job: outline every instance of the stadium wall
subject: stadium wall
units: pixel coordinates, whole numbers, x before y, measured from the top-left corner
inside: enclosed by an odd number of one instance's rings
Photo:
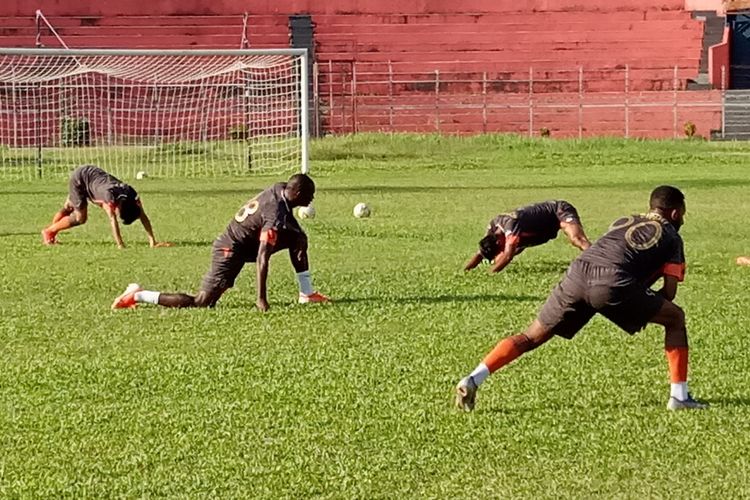
[[[164,0],[145,3],[139,0],[112,0],[108,2],[59,0],[37,4],[71,47],[239,48],[243,12],[249,10],[249,42],[253,47],[276,47],[289,45],[288,15],[309,13],[315,26],[317,73],[315,115],[321,130],[330,134],[374,130],[437,131],[446,133],[513,132],[535,135],[547,131],[557,136],[613,135],[666,137],[679,136],[686,122],[695,123],[701,136],[721,125],[721,99],[716,90],[686,90],[699,73],[704,27],[688,10],[717,7],[716,0],[631,0],[613,3],[601,0],[467,0],[457,5],[454,0],[282,0],[242,1]],[[2,34],[15,46],[34,46],[33,10],[25,0],[6,0],[0,4],[0,45],[4,45]],[[1,28],[13,18],[26,20],[26,28]],[[713,51],[712,79],[724,61]],[[47,32],[43,40],[46,46],[58,46]]]

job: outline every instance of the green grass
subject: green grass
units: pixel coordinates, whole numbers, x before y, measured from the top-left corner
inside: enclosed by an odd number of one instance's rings
[[[109,303],[131,280],[162,291],[194,291],[208,266],[210,243],[241,204],[276,178],[261,177],[190,180],[153,178],[132,182],[141,193],[159,238],[177,242],[174,248],[150,250],[140,227],[124,228],[127,250],[116,250],[101,210],[92,210],[88,224],[60,236],[60,247],[43,248],[38,234],[66,196],[64,180],[1,184],[0,250],[0,498],[200,497],[209,498],[677,498],[737,498],[750,496],[750,346],[747,293],[750,270],[733,265],[735,255],[750,253],[747,226],[750,215],[748,146],[739,143],[529,140],[498,136],[470,138],[364,135],[322,140],[312,145],[318,218],[305,222],[315,285],[337,302],[329,306],[297,306],[293,273],[284,253],[272,258],[268,314],[254,311],[254,268],[251,264],[214,310],[169,310],[153,307],[111,313]],[[644,210],[649,190],[663,182],[685,188],[689,214],[683,230],[689,273],[676,301],[686,309],[691,346],[691,389],[713,405],[708,412],[671,414],[665,410],[668,382],[660,328],[652,327],[632,338],[598,317],[572,342],[556,339],[491,377],[480,391],[476,412],[464,415],[451,408],[453,387],[501,337],[524,329],[577,251],[562,238],[523,253],[500,275],[460,272],[492,215],[521,204],[554,197],[572,201],[593,240],[619,215]],[[350,209],[363,200],[375,210],[370,220],[353,219]]]

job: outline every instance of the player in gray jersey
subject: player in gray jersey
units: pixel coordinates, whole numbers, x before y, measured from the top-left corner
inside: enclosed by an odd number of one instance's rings
[[[295,270],[299,286],[299,303],[328,302],[328,298],[313,289],[309,267],[307,251],[308,239],[292,213],[294,207],[310,205],[314,197],[315,185],[311,178],[304,174],[295,174],[285,183],[278,183],[268,188],[242,206],[230,221],[225,231],[213,241],[210,269],[203,279],[200,290],[196,295],[163,293],[143,290],[137,283],[130,284],[112,305],[112,309],[133,308],[138,303],[150,303],[168,307],[213,307],[226,290],[233,287],[237,276],[247,262],[256,262],[257,299],[255,304],[259,310],[266,311],[269,307],[267,296],[267,279],[270,255],[284,249],[288,250],[291,262]]]
[[[564,278],[553,290],[537,317],[525,332],[501,340],[471,374],[461,380],[456,388],[456,405],[465,410],[473,410],[477,387],[492,373],[551,339],[556,335],[570,340],[598,312],[629,334],[634,334],[651,322],[665,327],[665,350],[670,372],[670,396],[666,407],[671,410],[700,409],[708,406],[693,399],[688,392],[687,380],[688,362],[688,341],[683,310],[672,302],[676,294],[678,283],[684,279],[685,261],[682,240],[678,232],[684,221],[685,205],[684,194],[672,186],[660,186],[653,191],[650,198],[650,210],[647,214],[622,217],[614,222],[607,233],[571,263]],[[659,278],[663,278],[663,287],[657,292],[650,288]]]
[[[552,200],[521,207],[509,213],[500,214],[489,222],[485,235],[479,243],[479,250],[466,264],[463,270],[467,271],[476,267],[485,259],[491,262],[491,272],[499,272],[507,266],[515,256],[528,247],[538,246],[555,238],[561,228],[572,244],[582,250],[588,249],[590,243],[585,234],[577,210],[570,203],[560,200]]]
[[[128,225],[139,218],[148,236],[150,247],[169,246],[169,243],[157,243],[150,221],[143,207],[137,192],[131,187],[97,166],[91,165],[84,165],[76,169],[71,175],[69,183],[69,194],[63,206],[55,215],[51,224],[42,231],[43,244],[52,245],[57,243],[57,233],[86,223],[88,216],[88,201],[101,207],[108,215],[114,240],[119,248],[124,247],[118,222],[118,215],[123,224]]]

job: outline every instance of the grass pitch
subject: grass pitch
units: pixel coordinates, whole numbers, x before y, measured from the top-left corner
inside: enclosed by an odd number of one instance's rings
[[[165,497],[252,498],[595,498],[750,497],[750,347],[747,293],[750,270],[733,265],[734,256],[749,253],[748,146],[733,143],[529,140],[498,136],[467,138],[366,135],[322,140],[313,145],[312,169],[318,186],[316,219],[301,221],[310,236],[314,284],[335,300],[335,305],[296,306],[296,283],[285,253],[271,259],[268,314],[254,310],[255,266],[249,265],[215,310],[172,310],[143,306],[134,311],[109,311],[110,302],[131,280],[161,291],[194,291],[208,267],[210,245],[240,205],[278,177],[128,180],[140,191],[158,238],[176,242],[175,248],[149,249],[141,227],[124,228],[127,250],[116,250],[102,212],[93,207],[87,225],[60,235],[58,248],[42,247],[39,233],[65,198],[66,182],[4,183],[0,188],[4,211],[0,224],[0,498]],[[577,252],[562,236],[547,245],[527,250],[499,275],[489,276],[485,266],[466,275],[460,270],[494,214],[530,202],[562,197],[577,206],[589,238],[596,239],[617,216],[645,210],[649,191],[662,182],[677,185],[687,192],[688,216],[683,231],[689,272],[676,301],[686,309],[691,347],[691,390],[712,404],[710,411],[672,414],[665,410],[669,384],[660,328],[651,327],[632,338],[598,317],[571,342],[556,339],[496,374],[480,389],[476,412],[463,415],[452,408],[452,388],[501,337],[524,329]],[[372,219],[354,220],[350,209],[361,200],[373,207]]]

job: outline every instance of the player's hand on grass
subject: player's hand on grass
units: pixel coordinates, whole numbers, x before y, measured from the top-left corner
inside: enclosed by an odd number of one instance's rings
[[[261,312],[265,312],[269,309],[269,305],[267,300],[266,299],[259,298],[256,302],[256,306]]]
[[[151,248],[163,248],[175,246],[170,242],[163,241],[161,242],[152,242],[150,245]]]
[[[744,256],[741,256],[736,258],[736,263],[738,265],[750,266],[750,257]]]

